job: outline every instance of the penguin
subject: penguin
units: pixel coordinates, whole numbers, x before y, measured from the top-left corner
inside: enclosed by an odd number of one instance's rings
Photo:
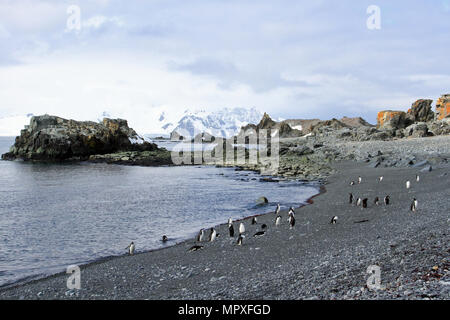
[[[134,254],[135,250],[135,246],[134,242],[131,242],[129,246],[125,249],[127,249],[129,254],[132,255]]]
[[[239,234],[241,234],[245,233],[245,227],[243,223],[241,221],[239,228]]]
[[[419,182],[420,180],[420,176],[416,174],[416,182]]]
[[[243,240],[245,237],[244,235],[240,234],[237,240],[236,244],[240,246],[241,245],[243,244]]]
[[[407,181],[406,182],[406,188],[409,189],[410,189],[410,185],[411,185],[409,180]]]
[[[228,226],[232,225],[233,222],[231,218],[229,218],[228,221]]]
[[[333,216],[330,222],[330,224],[336,224],[337,223],[338,217],[337,216]]]
[[[164,236],[163,234],[162,239],[161,241],[165,243],[166,242],[168,241],[168,238],[165,234]]]
[[[358,184],[361,184],[362,180],[362,179],[359,175],[358,180]]]
[[[278,215],[275,220],[275,224],[276,226],[280,225],[281,221],[281,216]]]
[[[360,206],[362,202],[362,199],[360,198],[358,198],[356,202],[356,206]]]
[[[388,195],[386,195],[384,199],[384,201],[385,205],[389,205],[390,203],[390,196]]]
[[[266,224],[262,224],[261,226],[261,230],[262,228],[263,230],[267,228],[267,225]]]
[[[189,252],[197,251],[198,250],[203,249],[203,246],[199,245],[195,245],[188,249]]]
[[[295,225],[295,218],[293,214],[290,214],[289,219],[290,229],[292,229]]]
[[[418,202],[416,198],[413,198],[413,200],[411,204],[410,209],[413,212],[415,212],[417,209]]]
[[[379,204],[379,197],[376,197],[374,201],[374,203],[377,207]]]
[[[289,216],[292,215],[294,216],[295,215],[295,211],[294,211],[293,207],[290,207],[288,214]]]
[[[355,183],[356,182],[352,181],[350,183],[351,186],[355,185]]]
[[[228,227],[229,231],[229,235],[230,237],[234,237],[234,228],[232,224],[231,223]]]
[[[213,228],[211,228],[210,231],[209,242],[213,242],[216,238],[217,237],[217,233],[215,229]]]
[[[353,194],[351,193],[349,193],[349,204],[352,204],[353,202]]]
[[[367,206],[368,198],[364,198],[362,201],[362,206],[363,208],[367,208]]]
[[[201,229],[198,234],[196,240],[198,242],[199,242],[203,241],[204,237],[204,229]]]
[[[280,211],[280,204],[278,203],[275,211],[275,215],[278,215]]]
[[[265,231],[259,231],[255,233],[254,236],[255,237],[263,236],[265,233]]]
[[[252,223],[252,225],[257,224],[257,219],[258,218],[254,217],[252,219],[251,225]]]
[[[378,180],[380,181],[378,182],[383,182],[381,181],[385,178],[382,176],[380,176]]]

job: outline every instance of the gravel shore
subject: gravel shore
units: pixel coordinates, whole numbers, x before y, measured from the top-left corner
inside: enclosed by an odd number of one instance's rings
[[[204,242],[202,250],[187,252],[196,243],[193,239],[159,250],[112,258],[81,266],[81,290],[67,290],[66,283],[68,276],[64,273],[7,288],[0,289],[0,299],[450,299],[450,196],[450,165],[440,162],[430,171],[422,172],[422,167],[384,167],[372,168],[365,162],[341,161],[332,165],[336,173],[329,177],[321,194],[313,199],[311,204],[296,210],[296,226],[289,230],[287,212],[282,212],[282,226],[274,226],[275,215],[271,213],[259,216],[257,225],[250,225],[251,218],[245,219],[246,237],[242,246],[236,246],[236,239],[229,238],[226,224],[216,227],[220,236],[213,242]],[[366,283],[369,276],[366,269],[373,264],[380,267],[381,290],[369,290]],[[355,197],[368,198],[368,208],[364,209],[348,202],[350,191]],[[252,237],[260,229],[262,224],[268,224],[267,232],[261,237]],[[410,205],[414,197],[418,199],[418,211],[410,212]],[[383,202],[384,195],[390,195],[391,204],[386,206]],[[362,183],[351,186],[350,181],[357,181],[358,176],[362,176]],[[329,224],[333,215],[339,216],[337,224]],[[377,195],[381,203],[378,207],[372,202]],[[411,180],[411,189],[406,189],[405,182]],[[382,182],[377,181],[379,176],[385,176]],[[416,174],[420,174],[420,181],[416,182]],[[235,221],[235,231],[239,227]]]

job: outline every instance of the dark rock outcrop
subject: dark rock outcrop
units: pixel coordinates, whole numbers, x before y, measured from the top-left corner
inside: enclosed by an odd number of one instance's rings
[[[427,99],[419,99],[413,103],[411,109],[408,110],[408,113],[411,117],[414,122],[428,122],[434,120],[435,115],[433,111],[432,110],[431,103],[432,105],[433,100]]]
[[[85,122],[65,119],[55,116],[47,115],[31,117],[30,124],[23,129],[8,153],[2,155],[2,159],[9,160],[17,159],[43,161],[84,160],[88,159],[92,155],[114,153],[120,151],[153,151],[158,149],[156,144],[147,142],[132,129],[128,127],[127,121],[122,119],[111,119],[105,118],[102,123],[98,123],[89,121]]]

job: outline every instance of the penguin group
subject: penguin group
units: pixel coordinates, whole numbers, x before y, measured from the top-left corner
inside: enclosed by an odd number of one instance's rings
[[[368,207],[368,198],[354,197],[353,193],[349,193],[348,204],[354,204],[364,209]],[[410,205],[410,211],[416,212],[418,204],[418,200],[414,197]],[[383,199],[384,205],[387,206],[391,204],[390,196],[386,195]],[[374,206],[380,206],[381,202],[379,196],[376,196],[373,201]],[[405,186],[407,190],[411,190],[412,185],[410,180],[405,181]],[[418,183],[420,180],[420,176],[417,173],[414,180]],[[384,180],[384,176],[378,176],[378,183],[380,183]],[[359,185],[362,183],[362,178],[360,175],[357,180]],[[332,218],[331,223],[335,224],[337,220],[336,216]],[[349,185],[355,185],[355,181],[351,181]]]

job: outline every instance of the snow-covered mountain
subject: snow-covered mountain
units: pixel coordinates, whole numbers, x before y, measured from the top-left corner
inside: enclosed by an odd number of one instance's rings
[[[250,109],[240,108],[225,108],[215,112],[207,112],[203,110],[195,112],[186,111],[182,118],[178,121],[177,125],[173,128],[172,132],[176,132],[181,136],[191,138],[200,133],[208,133],[217,137],[224,137],[228,138],[238,133],[241,127],[251,123],[258,123],[262,117],[263,114],[254,108]]]

